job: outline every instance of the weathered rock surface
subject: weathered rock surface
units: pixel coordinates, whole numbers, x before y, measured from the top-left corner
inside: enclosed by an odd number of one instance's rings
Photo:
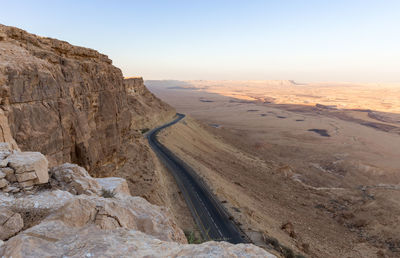
[[[0,189],[5,187],[8,186],[9,183],[6,179],[2,178],[4,179],[0,179]]]
[[[9,240],[0,250],[0,254],[9,257],[121,257],[218,257],[276,257],[253,245],[246,245],[242,244],[234,245],[224,242],[209,242],[198,245],[178,244],[180,243],[162,241],[139,231],[122,229],[104,230],[91,226],[80,228],[69,227],[61,222],[55,221],[43,223],[28,230]]]
[[[50,169],[50,173],[52,178],[50,181],[53,188],[61,189],[69,192],[75,195],[85,194],[88,195],[94,195],[101,196],[103,193],[103,191],[107,191],[116,195],[119,196],[127,195],[130,196],[130,193],[128,185],[125,179],[121,178],[114,177],[100,178],[95,178],[91,177],[87,171],[83,168],[75,164],[66,163],[64,164]]]
[[[112,65],[112,61],[106,56],[91,49],[74,46],[66,42],[54,39],[41,37],[31,34],[17,28],[0,25],[0,128],[0,140],[11,143],[12,150],[19,147],[23,150],[38,151],[47,156],[50,166],[60,165],[66,162],[76,163],[82,166],[92,175],[97,177],[116,176],[126,178],[133,194],[142,196],[156,203],[163,203],[157,192],[163,188],[158,179],[154,157],[140,132],[171,119],[175,113],[172,108],[158,99],[146,89],[141,78],[124,79],[120,70]]]
[[[126,78],[124,81],[125,86],[128,93],[128,104],[131,111],[133,115],[131,121],[132,127],[140,129],[153,128],[155,124],[154,121],[160,120],[160,115],[166,112],[171,115],[175,115],[175,113],[170,106],[160,100],[145,87],[143,80],[143,78],[139,77],[133,78]]]
[[[5,175],[5,179],[10,182],[16,182],[17,180],[15,175],[15,171],[12,168],[8,167],[2,167],[4,168],[0,168],[1,173]]]
[[[0,191],[9,192],[18,192],[22,188],[27,190],[35,185],[47,183],[49,178],[48,171],[48,162],[45,156],[37,152],[22,152],[15,150],[11,150],[12,147],[7,143],[0,143]]]
[[[18,182],[24,182],[30,180],[34,180],[34,183],[40,184],[47,183],[49,178],[48,173],[48,161],[44,155],[38,152],[16,152],[7,157],[8,162],[8,166],[14,169]]]
[[[12,152],[10,144],[7,142],[0,142],[0,168],[2,168],[7,167],[8,163],[8,161],[7,157],[11,155]]]
[[[92,178],[89,174],[84,168],[74,164],[67,163],[56,167],[53,167],[50,171],[51,177],[55,180],[51,180],[51,184],[54,188],[58,188],[69,192],[76,195],[84,194],[89,195],[99,194],[100,186],[97,182],[95,178]]]
[[[169,212],[163,207],[152,205],[140,197],[128,197],[121,199],[109,198],[90,197],[83,195],[74,198],[63,207],[53,214],[46,220],[56,220],[61,221],[66,225],[73,227],[82,227],[92,223],[103,229],[108,229],[122,228],[138,230],[161,240],[178,242],[182,243],[186,243],[186,238],[181,229],[179,229],[171,218]]]
[[[6,208],[2,207],[0,207],[0,240],[5,240],[11,237],[20,231],[23,227],[24,226],[23,221],[20,214],[14,212]]]
[[[140,197],[106,198],[84,195],[73,195],[64,191],[57,190],[40,192],[33,195],[19,197],[9,196],[0,193],[0,210],[8,210],[7,217],[19,217],[20,224],[2,238],[7,240],[0,248],[0,256],[11,257],[59,257],[64,256],[81,257],[173,257],[276,257],[259,248],[248,244],[233,245],[225,242],[209,242],[199,245],[187,245],[185,236],[172,220],[169,213],[164,208],[153,205]],[[23,226],[22,218],[9,210],[19,210],[25,214],[36,214],[37,221],[32,222],[30,217],[25,218],[32,226],[9,239],[8,238],[21,230]]]
[[[125,179],[116,177],[108,177],[106,178],[96,178],[97,183],[100,185],[101,191],[104,189],[105,190],[113,193],[120,196],[126,195],[130,195],[130,193],[128,185]]]
[[[75,196],[63,191],[57,190],[39,193],[21,198],[10,197],[0,195],[2,205],[10,206],[15,209],[19,207],[32,211],[37,210],[41,211],[46,210],[49,215],[38,224],[22,232],[8,240],[0,249],[0,256],[11,257],[59,257],[63,256],[74,257],[207,257],[276,257],[253,245],[234,245],[224,242],[209,242],[199,245],[187,245],[185,237],[183,233],[170,218],[169,214],[164,208],[152,205],[140,197],[127,197],[120,199],[108,198],[110,199],[84,195]]]
[[[97,183],[97,179],[91,177],[85,169],[74,164],[67,163],[51,169],[52,179],[52,190],[42,191],[32,195],[23,195],[19,197],[0,195],[0,207],[19,211],[23,213],[36,213],[36,210],[49,215],[46,220],[57,220],[61,221],[65,224],[74,227],[82,227],[89,224],[94,224],[103,229],[125,228],[139,230],[162,240],[186,243],[186,238],[181,229],[179,229],[165,208],[153,205],[142,198],[130,196],[128,187],[126,181],[121,178],[103,178],[99,180],[101,184]],[[101,198],[103,189],[111,191],[115,194],[113,198]],[[60,189],[68,191],[69,193],[60,190]]]
[[[12,217],[13,213],[9,213],[12,209],[35,217],[26,217],[26,223],[32,225],[52,221],[58,221],[69,227],[81,228],[90,225],[95,225],[100,229],[105,229],[107,230],[119,228],[139,230],[158,239],[173,242],[186,243],[186,238],[183,232],[176,224],[173,220],[170,213],[163,207],[152,205],[142,198],[129,196],[126,195],[121,198],[104,198],[96,196],[80,195],[73,195],[67,192],[59,190],[53,191],[45,191],[30,195],[24,195],[20,197],[16,197],[11,195],[7,196],[0,193],[0,226],[4,222],[1,218],[3,213],[5,218]],[[11,230],[1,230],[8,236],[0,239],[5,239],[9,237],[11,232],[11,236],[23,228],[23,223],[17,231],[11,231],[17,226],[9,227]]]
[[[0,193],[0,239],[7,240],[0,248],[0,257],[60,257],[64,256],[79,257],[124,257],[128,256],[141,257],[257,257],[274,257],[260,248],[250,245],[233,245],[222,242],[210,242],[199,245],[187,245],[187,240],[182,230],[178,228],[171,215],[166,208],[153,205],[142,198],[130,196],[126,181],[119,178],[106,178],[96,179],[91,177],[85,169],[73,164],[65,164],[51,169],[52,188],[27,195],[12,195]],[[112,198],[104,198],[100,196],[99,189],[104,189],[118,193]],[[69,191],[65,191],[53,188],[61,188]]]
[[[19,148],[12,135],[8,121],[8,119],[3,109],[0,109],[0,142],[6,142],[7,144],[6,148],[8,149],[19,150]],[[2,87],[2,76],[0,73],[0,90]],[[2,148],[6,146],[0,146],[0,150],[3,151],[6,149]],[[0,104],[4,103],[2,97],[1,100]],[[4,94],[0,92],[0,97]]]
[[[72,200],[74,196],[68,192],[60,190],[54,190],[50,191],[45,191],[36,193],[32,195],[18,195],[20,196],[12,195],[7,195],[1,192],[0,193],[0,208],[6,208],[12,210],[16,210],[21,211],[20,213],[33,211],[36,210],[45,210],[49,212],[49,214],[54,212],[64,206],[68,202]]]

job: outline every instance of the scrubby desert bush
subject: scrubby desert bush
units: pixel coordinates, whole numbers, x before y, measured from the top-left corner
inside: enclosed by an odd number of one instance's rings
[[[194,231],[186,231],[188,230],[184,231],[186,237],[189,244],[200,244],[204,242],[205,241],[201,238],[196,237],[196,235]]]
[[[101,197],[108,198],[114,198],[116,194],[114,191],[105,189],[103,188],[101,191]]]

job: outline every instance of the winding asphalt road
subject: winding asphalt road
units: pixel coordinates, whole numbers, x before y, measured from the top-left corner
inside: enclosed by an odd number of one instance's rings
[[[147,138],[150,145],[161,161],[173,175],[200,230],[204,239],[208,240],[225,241],[233,243],[248,243],[249,241],[245,234],[234,224],[229,215],[222,205],[211,192],[203,181],[194,170],[158,141],[157,135],[161,130],[178,122],[186,116],[178,113],[175,120],[160,127],[154,129],[147,133]]]

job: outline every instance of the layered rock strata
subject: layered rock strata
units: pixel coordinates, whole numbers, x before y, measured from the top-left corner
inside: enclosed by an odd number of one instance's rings
[[[154,157],[142,136],[145,131],[172,118],[175,113],[173,109],[158,99],[145,88],[141,77],[124,80],[121,70],[112,65],[112,61],[106,56],[91,49],[75,46],[63,41],[37,36],[17,28],[0,25],[0,140],[10,143],[12,149],[20,148],[26,150],[41,152],[47,157],[50,166],[60,165],[66,162],[75,163],[83,167],[92,175],[98,177],[116,176],[126,178],[133,195],[141,195],[154,203],[163,204],[162,198],[155,193],[163,189],[161,184]],[[6,184],[2,180],[0,184]]]
[[[0,143],[0,189],[5,192],[18,192],[21,190],[31,190],[33,186],[47,183],[49,179],[48,170],[48,162],[45,156],[38,152],[22,152],[14,150],[11,150],[11,146],[7,143]]]

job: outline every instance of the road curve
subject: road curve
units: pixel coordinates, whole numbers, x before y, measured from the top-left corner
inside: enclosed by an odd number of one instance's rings
[[[186,116],[177,112],[177,118],[171,122],[147,132],[147,138],[151,147],[161,161],[167,168],[174,177],[178,186],[181,191],[190,210],[202,234],[203,238],[207,240],[226,241],[232,243],[248,243],[249,241],[245,234],[228,218],[232,218],[208,188],[204,182],[191,167],[184,162],[158,141],[157,135],[161,130],[178,122]]]

